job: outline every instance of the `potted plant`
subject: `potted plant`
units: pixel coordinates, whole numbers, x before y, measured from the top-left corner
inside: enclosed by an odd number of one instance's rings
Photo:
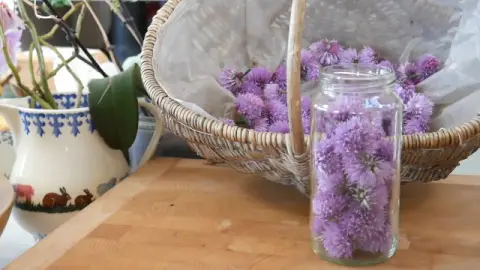
[[[27,96],[23,98],[0,100],[0,112],[5,118],[14,136],[14,146],[16,153],[16,159],[9,177],[15,191],[15,207],[13,213],[22,227],[33,234],[47,234],[59,225],[100,196],[124,178],[129,172],[128,162],[123,156],[135,139],[138,125],[138,106],[142,106],[159,119],[159,112],[153,105],[137,98],[144,93],[138,66],[134,66],[114,76],[108,77],[79,39],[74,29],[81,30],[84,13],[89,12],[101,29],[101,25],[89,1],[85,0],[71,6],[69,11],[61,17],[49,1],[44,0],[42,9],[26,0],[18,0],[19,17],[4,4],[0,5],[1,20],[0,31],[2,54],[0,54],[0,72],[11,72],[11,85]],[[29,47],[30,70],[32,83],[29,87],[23,83],[15,63],[15,52],[19,45],[19,41],[24,30],[28,30],[33,39]],[[78,87],[70,93],[55,94],[49,89],[48,82],[61,68],[66,68],[76,80]],[[104,79],[92,80],[88,85],[88,90],[68,64],[76,57],[90,65],[103,75]],[[71,57],[66,58],[48,41],[58,30],[62,30],[75,49]],[[46,33],[39,33],[27,12],[28,7],[34,9],[34,14],[54,21],[55,25]],[[62,63],[51,72],[46,72],[42,47],[48,48],[55,52]],[[155,149],[163,127],[161,121],[157,121],[155,135],[142,159],[142,163],[149,159]],[[79,21],[74,28],[65,21],[77,11],[80,12]],[[111,56],[115,59],[105,33],[101,33]],[[39,68],[37,77],[32,63],[36,56]],[[120,7],[114,12],[122,17]]]

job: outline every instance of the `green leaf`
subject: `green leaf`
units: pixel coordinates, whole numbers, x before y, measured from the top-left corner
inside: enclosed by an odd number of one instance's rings
[[[136,65],[112,77],[92,80],[88,85],[90,91],[88,98],[91,116],[96,128],[100,135],[110,148],[126,151],[133,143],[136,137],[138,126],[138,111],[137,92],[144,91],[143,85],[139,76],[140,73],[138,65]]]
[[[139,68],[138,64],[135,64],[135,65],[125,70],[133,69],[132,74],[134,85],[136,92],[137,97],[143,97],[148,96],[148,95],[144,86],[141,76],[140,68]]]

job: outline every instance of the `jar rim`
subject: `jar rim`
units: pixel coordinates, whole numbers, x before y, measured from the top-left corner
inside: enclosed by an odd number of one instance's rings
[[[334,65],[323,67],[320,74],[320,81],[322,85],[322,89],[326,91],[352,93],[364,93],[381,92],[385,90],[385,87],[388,87],[394,84],[396,80],[396,76],[393,70],[389,68],[373,64],[337,64]]]

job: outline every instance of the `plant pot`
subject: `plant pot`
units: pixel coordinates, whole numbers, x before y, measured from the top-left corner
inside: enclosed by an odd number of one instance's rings
[[[130,169],[121,151],[112,149],[107,146],[94,127],[89,110],[87,95],[83,95],[80,108],[74,107],[77,94],[56,94],[54,97],[61,110],[49,110],[28,108],[29,98],[6,99],[0,100],[0,114],[4,115],[13,134],[16,157],[10,176],[10,182],[14,185],[15,197],[13,215],[25,230],[35,235],[41,235],[49,233],[71,217],[97,199],[127,176]],[[159,120],[156,125],[157,131],[142,160],[143,164],[154,152],[157,142],[163,131],[163,123]],[[138,102],[159,119],[159,114],[154,106],[141,100]]]
[[[82,29],[80,35],[80,40],[85,47],[90,48],[105,48],[104,40],[98,27],[90,13],[86,9]],[[94,1],[89,3],[95,12],[107,34],[109,33],[111,26],[111,22],[113,14],[108,4],[102,1]],[[33,10],[30,6],[26,6],[28,16],[30,17],[36,28],[40,36],[50,31],[55,24],[53,20],[49,19],[40,19],[36,18]],[[66,40],[66,36],[63,31],[59,30],[56,33],[48,42],[54,46],[59,46],[63,47],[72,45]],[[32,38],[28,30],[24,30],[21,41],[21,46],[22,50],[28,50],[32,40]],[[77,10],[66,22],[71,27],[75,29],[76,24],[79,13]],[[56,8],[57,13],[62,17],[69,9],[69,7]],[[37,5],[41,5],[41,1],[37,1]],[[73,4],[80,2],[78,1],[72,1]]]

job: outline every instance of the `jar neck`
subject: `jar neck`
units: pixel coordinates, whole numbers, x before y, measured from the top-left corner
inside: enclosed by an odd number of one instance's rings
[[[375,65],[365,64],[351,64],[347,65],[335,65],[324,67],[321,73],[320,81],[323,92],[341,94],[374,94],[392,90],[395,82],[395,74],[391,69]]]

